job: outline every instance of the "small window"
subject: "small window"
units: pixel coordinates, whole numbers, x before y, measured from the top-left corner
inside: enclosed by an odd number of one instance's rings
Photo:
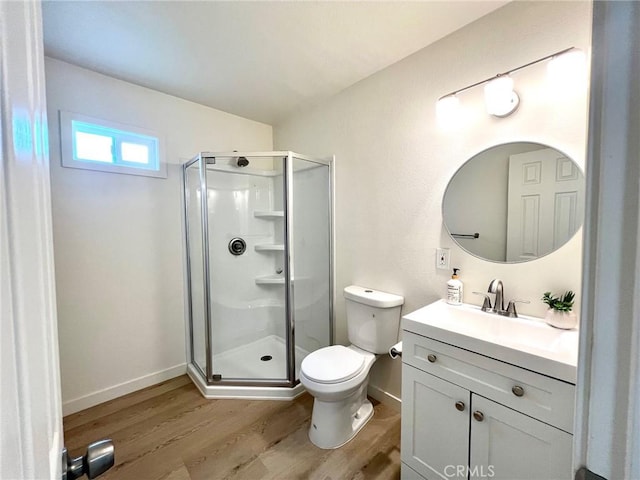
[[[68,112],[60,111],[62,158],[62,165],[66,167],[96,170],[107,172],[150,176],[166,178],[166,164],[160,160],[160,139],[156,133],[136,127],[119,124]]]

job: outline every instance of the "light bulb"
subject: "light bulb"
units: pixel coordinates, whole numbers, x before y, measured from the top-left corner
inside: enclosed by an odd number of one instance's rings
[[[557,94],[564,95],[578,91],[583,91],[587,84],[586,57],[585,52],[577,49],[573,49],[565,53],[552,58],[547,65],[547,80],[550,88],[554,90]]]
[[[507,75],[501,75],[485,84],[484,88],[485,92],[485,102],[488,113],[495,116],[502,117],[506,117],[518,108],[519,102],[519,98],[517,94],[513,89],[513,79]]]
[[[446,96],[438,100],[436,106],[436,112],[438,121],[441,126],[448,127],[454,124],[458,119],[460,111],[460,103],[458,98],[455,94]]]

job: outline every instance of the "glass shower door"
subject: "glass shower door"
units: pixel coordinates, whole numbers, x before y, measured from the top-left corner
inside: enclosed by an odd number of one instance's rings
[[[201,181],[201,172],[204,172],[204,167],[197,157],[185,165],[184,174],[184,191],[186,236],[188,284],[189,296],[188,302],[190,325],[190,346],[193,365],[200,370],[203,376],[207,377],[207,338],[209,334],[206,302],[204,269],[205,263],[203,244]]]
[[[296,378],[298,378],[300,365],[304,357],[313,351],[332,344],[332,298],[331,219],[331,175],[329,163],[322,163],[292,153],[292,202],[291,209],[292,221],[291,226],[293,247],[292,270],[294,291],[293,300],[293,313],[295,321],[295,354]]]
[[[206,172],[207,198],[207,223],[211,336],[211,381],[218,384],[287,384],[287,341],[284,188],[282,157],[238,156],[240,157],[221,157],[208,160]]]

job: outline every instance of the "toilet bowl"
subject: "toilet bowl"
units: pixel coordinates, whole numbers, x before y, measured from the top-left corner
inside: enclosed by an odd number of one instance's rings
[[[321,448],[338,448],[353,438],[356,434],[373,415],[373,407],[366,397],[369,372],[377,356],[353,346],[347,347],[336,345],[318,350],[307,356],[303,361],[300,376],[301,383],[314,398],[314,402],[309,435],[311,442]]]
[[[378,354],[385,353],[396,340],[403,297],[356,286],[349,286],[344,291],[347,304],[347,321],[350,341],[354,344],[347,347],[340,345],[329,346],[312,352],[302,361],[300,373],[300,382],[314,398],[314,402],[309,437],[316,446],[327,449],[338,448],[352,439],[373,415],[373,406],[367,398],[367,389],[370,370]]]

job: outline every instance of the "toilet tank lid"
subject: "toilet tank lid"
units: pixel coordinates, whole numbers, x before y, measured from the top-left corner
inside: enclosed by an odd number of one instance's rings
[[[379,308],[389,308],[401,305],[404,303],[404,297],[398,295],[375,290],[364,287],[353,285],[344,288],[344,298],[363,304]]]

